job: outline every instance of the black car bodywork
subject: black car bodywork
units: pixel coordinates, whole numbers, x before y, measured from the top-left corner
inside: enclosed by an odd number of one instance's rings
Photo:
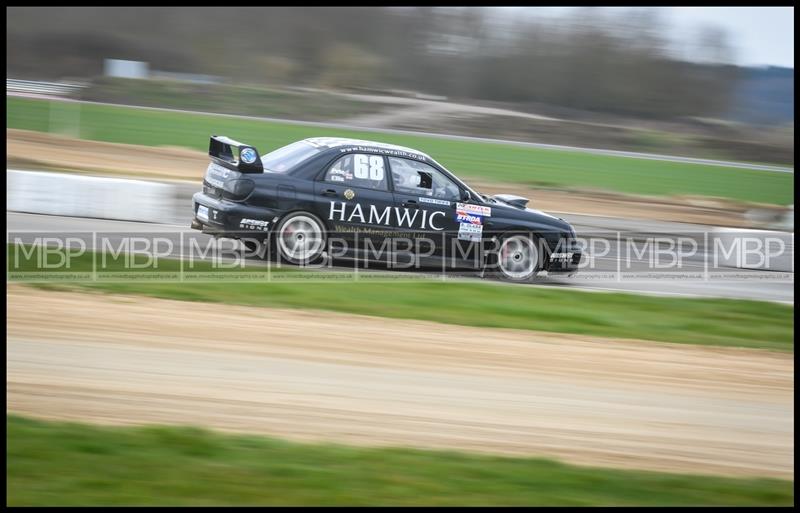
[[[193,228],[221,237],[264,242],[267,248],[283,218],[300,211],[323,223],[326,234],[326,252],[348,258],[374,258],[381,260],[399,251],[415,253],[420,262],[445,262],[448,268],[486,269],[492,262],[492,254],[508,255],[512,244],[501,244],[513,234],[536,243],[535,274],[542,272],[571,274],[577,271],[581,256],[574,229],[565,220],[526,207],[527,199],[511,195],[488,196],[479,194],[426,154],[407,148],[367,141],[337,138],[314,138],[296,142],[260,157],[256,149],[223,136],[212,136],[209,147],[210,163],[203,182],[203,190],[193,196]]]

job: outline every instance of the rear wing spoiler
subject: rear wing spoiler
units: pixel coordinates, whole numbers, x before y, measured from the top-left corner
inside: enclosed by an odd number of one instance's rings
[[[212,135],[209,144],[209,155],[212,161],[217,163],[229,169],[245,173],[263,173],[263,166],[258,151],[253,147],[239,142],[224,136],[220,136]]]

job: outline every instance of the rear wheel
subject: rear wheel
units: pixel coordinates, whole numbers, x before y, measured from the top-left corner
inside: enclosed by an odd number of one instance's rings
[[[274,233],[274,245],[280,259],[296,265],[302,265],[312,263],[320,258],[325,247],[325,231],[323,223],[313,214],[306,212],[295,212],[284,217],[279,223]]]

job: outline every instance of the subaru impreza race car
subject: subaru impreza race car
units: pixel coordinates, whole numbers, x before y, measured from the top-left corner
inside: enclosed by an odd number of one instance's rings
[[[307,265],[327,259],[353,259],[382,262],[398,267],[433,265],[445,269],[471,269],[512,281],[528,281],[547,273],[575,274],[583,256],[572,225],[562,219],[527,207],[528,199],[507,194],[489,196],[478,193],[425,153],[410,148],[362,140],[325,137],[303,139],[260,156],[256,148],[223,136],[211,136],[209,147],[210,162],[203,181],[203,190],[193,195],[193,228],[218,237],[240,239],[249,251],[290,264]]]

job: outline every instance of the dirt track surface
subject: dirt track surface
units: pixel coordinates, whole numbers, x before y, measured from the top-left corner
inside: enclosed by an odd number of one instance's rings
[[[207,153],[183,148],[142,146],[83,140],[24,130],[7,129],[7,165],[14,166],[82,171],[96,174],[130,176],[154,179],[173,179],[200,182],[208,164]],[[531,198],[535,208],[546,211],[704,224],[719,226],[749,227],[754,224],[743,216],[748,206],[733,201],[696,197],[656,197],[629,195],[595,191],[587,192],[568,190],[533,189],[515,184],[483,183],[474,180],[469,182],[483,193],[492,194],[509,192]],[[765,210],[781,210],[764,206]]]
[[[475,328],[331,313],[230,306],[122,296],[40,291],[19,285],[8,286],[7,410],[27,415],[110,424],[174,423],[200,425],[223,430],[262,433],[298,440],[323,440],[354,444],[410,446],[550,457],[577,464],[699,473],[793,477],[793,358],[791,354],[605,339],[586,336]]]
[[[134,176],[155,179],[162,178],[191,180],[199,183],[202,179],[209,161],[206,153],[190,149],[170,147],[157,147],[103,142],[78,139],[25,130],[7,129],[7,163],[91,172],[98,174]]]

